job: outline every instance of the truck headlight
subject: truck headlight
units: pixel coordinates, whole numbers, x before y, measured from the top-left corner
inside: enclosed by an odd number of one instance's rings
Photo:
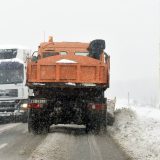
[[[22,108],[27,108],[28,106],[28,104],[22,104]]]

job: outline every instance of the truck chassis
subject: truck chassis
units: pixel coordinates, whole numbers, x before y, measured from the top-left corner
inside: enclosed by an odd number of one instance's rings
[[[34,93],[36,93],[36,95],[33,99],[31,96],[29,106],[30,107],[29,112],[28,127],[29,131],[36,133],[48,132],[49,130],[50,125],[55,124],[67,124],[71,123],[76,124],[85,124],[86,126],[86,130],[87,132],[92,130],[99,131],[102,129],[106,129],[106,109],[107,111],[106,104],[106,100],[104,97],[104,89],[100,88],[71,88],[50,88],[46,89],[42,88],[37,88],[39,89],[34,89]]]

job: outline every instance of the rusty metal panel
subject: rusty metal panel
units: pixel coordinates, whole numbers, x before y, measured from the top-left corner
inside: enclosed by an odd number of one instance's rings
[[[76,80],[77,76],[77,66],[73,65],[60,65],[60,72],[59,70],[60,74],[60,80]]]
[[[40,68],[40,79],[43,80],[52,80],[56,79],[56,66],[54,65],[41,65]]]
[[[89,82],[87,83],[91,82],[96,81],[96,66],[81,66],[80,73],[80,80],[85,82]]]

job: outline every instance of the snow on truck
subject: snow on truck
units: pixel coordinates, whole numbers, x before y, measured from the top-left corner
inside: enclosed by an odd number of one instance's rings
[[[27,69],[27,86],[34,91],[33,92],[34,96],[30,96],[28,104],[29,112],[28,124],[28,128],[29,132],[40,133],[44,131],[48,132],[51,124],[67,124],[71,123],[78,124],[82,124],[86,125],[86,131],[94,130],[99,131],[102,129],[106,129],[107,122],[107,110],[106,99],[104,96],[104,92],[109,86],[109,80],[110,58],[104,51],[105,47],[105,40],[94,40],[90,43],[68,42],[54,42],[52,37],[49,37],[49,41],[41,43],[39,47],[38,46],[37,56],[32,55],[31,59],[28,60]]]
[[[23,117],[24,113],[19,112],[21,107],[27,107],[28,92],[28,88],[26,85],[26,64],[27,58],[30,54],[30,50],[20,46],[11,46],[3,45],[5,46],[0,46],[0,122],[15,120],[16,120],[17,117]],[[26,119],[25,117],[27,116],[24,116],[25,120]]]

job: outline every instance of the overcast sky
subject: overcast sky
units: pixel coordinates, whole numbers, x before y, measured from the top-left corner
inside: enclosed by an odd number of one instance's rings
[[[0,44],[19,44],[31,47],[34,50],[43,39],[43,34],[45,30],[46,40],[49,35],[53,35],[55,41],[82,41],[87,42],[97,38],[101,38],[106,40],[106,51],[111,55],[111,86],[109,90],[109,96],[127,97],[127,92],[130,92],[132,98],[149,99],[156,96],[156,90],[158,79],[158,44],[160,41],[160,0],[0,0]]]

